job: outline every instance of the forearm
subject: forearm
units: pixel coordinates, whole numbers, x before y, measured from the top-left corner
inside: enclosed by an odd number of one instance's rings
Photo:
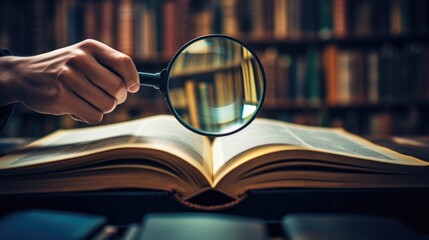
[[[16,76],[14,62],[16,57],[8,56],[3,56],[5,57],[0,57],[0,107],[8,105],[17,102],[17,94],[14,88],[13,83]]]
[[[9,118],[12,114],[14,109],[15,104],[11,104],[16,101],[14,101],[11,95],[11,91],[9,90],[11,86],[10,84],[12,80],[11,77],[10,67],[7,63],[7,59],[8,57],[4,57],[11,54],[7,49],[0,48],[0,132],[3,128]]]

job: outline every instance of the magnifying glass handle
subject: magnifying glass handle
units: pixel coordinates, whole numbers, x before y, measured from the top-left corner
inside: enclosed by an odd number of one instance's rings
[[[161,72],[157,73],[150,73],[142,72],[138,72],[138,73],[140,80],[140,84],[141,86],[145,86],[152,87],[156,89],[159,89],[161,77]]]
[[[160,72],[156,73],[138,72],[138,73],[140,80],[140,84],[141,86],[145,86],[152,87],[159,90],[163,93],[164,93],[166,81],[166,69],[165,69]]]

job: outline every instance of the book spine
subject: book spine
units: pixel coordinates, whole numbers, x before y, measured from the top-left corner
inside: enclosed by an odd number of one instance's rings
[[[163,14],[165,17],[163,23],[164,36],[163,40],[164,46],[164,55],[169,56],[171,57],[178,49],[178,47],[176,43],[177,39],[176,35],[178,35],[177,29],[178,30],[179,29],[178,25],[182,24],[181,22],[177,22],[177,19],[179,14],[176,14],[177,4],[176,2],[172,1],[166,1],[163,5]]]
[[[120,0],[118,8],[118,41],[118,50],[128,55],[133,56],[134,50],[134,45],[133,41],[134,39],[133,32],[134,34],[133,27],[134,22],[133,19],[133,4],[132,0]]]
[[[114,28],[114,21],[116,20],[114,14],[115,9],[114,8],[114,0],[103,0],[101,4],[101,13],[100,26],[101,24],[100,31],[101,31],[100,36],[100,40],[107,45],[114,47],[115,43],[114,42],[113,34]]]
[[[354,54],[354,66],[352,70],[352,73],[354,77],[353,80],[351,88],[352,98],[352,102],[359,105],[362,105],[366,103],[366,98],[367,94],[366,90],[367,88],[366,83],[367,85],[367,81],[365,73],[367,72],[365,61],[365,53],[362,51],[354,51],[353,56]]]
[[[290,99],[290,85],[291,77],[290,79],[291,64],[292,60],[290,55],[286,54],[281,54],[283,55],[280,55],[276,62],[277,65],[276,70],[275,91],[275,96],[276,96],[274,100],[275,102],[284,103],[288,104]]]
[[[294,98],[294,102],[299,105],[305,103],[306,99],[306,95],[307,75],[307,71],[308,63],[306,57],[302,55],[298,55],[296,59],[296,75],[294,93],[295,91]]]
[[[68,30],[67,17],[69,5],[68,4],[69,2],[65,0],[59,0],[55,6],[54,25],[54,29],[55,47],[63,47],[67,46],[69,37],[68,34]]]
[[[252,28],[251,35],[256,38],[260,38],[264,36],[265,32],[264,27],[264,10],[263,12],[264,6],[263,8],[264,1],[262,0],[255,0],[248,3],[252,6],[250,8],[252,23]]]
[[[274,0],[265,0],[264,3],[264,9],[263,7],[264,13],[263,12],[264,17],[263,19],[264,23],[264,38],[269,38],[273,36],[274,30],[274,19],[273,15],[274,9]]]
[[[337,65],[338,51],[337,47],[333,45],[328,45],[324,50],[324,54],[323,52],[325,74],[326,90],[327,91],[326,95],[326,99],[327,103],[332,104],[336,104],[338,101],[337,97],[338,87],[338,78]]]
[[[279,78],[276,73],[276,65],[278,56],[277,50],[273,48],[271,48],[264,51],[264,52],[261,59],[262,63],[263,64],[266,76],[266,93],[265,102],[268,104],[274,104],[276,100],[278,97],[276,93],[276,89],[279,88],[277,84],[279,82],[283,82],[284,80]]]
[[[32,30],[34,48],[33,49],[34,53],[43,53],[50,50],[54,48],[52,41],[53,37],[53,32],[49,30],[54,28],[53,27],[50,11],[51,13],[53,5],[51,1],[41,0],[36,0],[32,2],[32,8],[33,8],[31,13],[33,17],[31,30]],[[31,52],[32,49],[28,48],[27,50],[28,42],[26,42],[24,49],[26,49],[26,52]]]
[[[402,18],[400,0],[391,0],[390,5],[390,29],[390,33],[394,35],[398,35],[398,34],[402,33],[403,29],[402,22]]]
[[[332,0],[320,0],[319,3],[319,28],[318,32],[319,36],[323,39],[327,39],[331,37],[333,29],[333,11]]]
[[[350,51],[349,51],[344,50],[339,52],[338,59],[338,65],[337,72],[339,81],[338,82],[337,94],[338,98],[338,103],[342,105],[351,103],[351,88],[352,76],[351,72],[352,62],[352,56]]]
[[[379,86],[379,57],[376,51],[372,51],[368,52],[367,57],[367,93],[368,99],[366,100],[370,103],[378,103],[379,101],[379,92],[378,88]]]
[[[273,34],[275,38],[279,38],[279,39],[287,37],[288,29],[288,21],[286,11],[287,13],[287,6],[288,0],[274,0],[273,4],[274,22],[274,32]]]
[[[164,16],[163,23],[163,34],[162,41],[158,41],[163,43],[163,55],[170,58],[175,54],[184,43],[189,40],[188,34],[189,30],[189,10],[188,8],[189,4],[188,0],[170,0],[164,2],[162,6],[162,15]]]
[[[334,36],[339,38],[343,38],[346,36],[347,32],[347,25],[346,18],[347,20],[346,9],[346,0],[333,0],[333,13],[334,19],[333,23],[334,23],[333,29],[334,33]]]
[[[93,0],[89,0],[91,1],[86,1],[82,4],[84,4],[84,20],[83,20],[85,24],[84,27],[84,38],[87,39],[97,39],[98,28],[97,27],[97,19],[96,2]]]
[[[363,0],[361,1],[356,1],[354,7],[355,7],[354,12],[354,19],[353,17],[354,24],[353,31],[355,35],[360,36],[369,36],[371,33],[371,8],[372,6],[371,1],[367,0]]]
[[[228,35],[235,35],[239,32],[238,29],[238,20],[236,16],[237,6],[237,0],[221,0],[222,14],[223,18],[222,20],[223,24],[222,29],[223,33],[227,34]]]
[[[321,103],[321,84],[322,86],[320,75],[321,71],[320,66],[320,58],[318,50],[316,47],[310,47],[307,51],[307,81],[306,79],[307,84],[308,94],[306,98],[309,104],[313,105],[317,105]]]

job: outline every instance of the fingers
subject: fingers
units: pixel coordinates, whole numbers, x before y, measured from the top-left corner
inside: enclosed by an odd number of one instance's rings
[[[85,80],[90,82],[94,86],[96,86],[104,92],[112,97],[116,100],[117,104],[121,104],[126,100],[127,94],[127,90],[125,85],[122,79],[117,75],[108,69],[98,63],[93,56],[84,52],[75,52],[78,56],[76,60],[71,61],[70,65],[75,71],[75,73],[80,73],[84,75],[79,77],[80,79],[84,78]],[[84,86],[88,89],[92,89],[89,85],[84,83],[81,81],[76,81],[80,84],[71,85],[72,89],[78,89],[79,86]],[[87,99],[87,95],[91,95],[91,91],[86,95],[82,96],[83,98]]]
[[[117,104],[116,99],[94,84],[82,73],[70,68],[68,69],[64,69],[60,75],[60,80],[65,88],[61,97],[62,101],[61,105],[63,110],[62,112],[71,116],[73,120],[94,124],[99,123],[102,119],[104,114],[108,113],[114,110]]]
[[[73,45],[31,57],[22,57],[14,59],[13,69],[14,83],[14,97],[16,101],[21,102],[37,112],[56,115],[69,114],[73,119],[83,121],[91,124],[101,122],[103,114],[111,112],[118,104],[125,102],[128,92],[137,92],[140,85],[137,71],[130,57],[94,40],[86,40]]]
[[[113,97],[95,85],[85,77],[86,76],[78,72],[74,72],[74,74],[70,74],[66,79],[63,79],[64,86],[70,91],[73,92],[81,98],[104,114],[112,112],[115,108],[117,104],[117,100]]]
[[[68,103],[65,108],[65,114],[69,114],[74,120],[85,122],[91,124],[96,124],[100,122],[103,118],[103,113],[85,100],[80,97],[74,93],[70,91],[65,91],[63,96],[65,101]]]
[[[124,84],[126,88],[129,92],[134,93],[139,90],[140,84],[138,74],[135,66],[133,62],[130,57],[122,53],[117,51],[102,43],[98,42],[94,40],[86,40],[80,43],[80,47],[85,51],[89,51],[99,63],[120,77]]]
[[[86,40],[75,45],[78,48],[72,49],[72,55],[68,62],[66,73],[70,70],[70,74],[63,74],[62,82],[67,89],[66,103],[68,106],[65,113],[70,115],[74,120],[86,122],[92,124],[100,122],[105,114],[113,111],[117,104],[121,104],[126,100],[127,92],[137,92],[140,86],[139,79],[135,66],[130,57],[109,47],[104,44],[94,40]]]
[[[37,100],[27,100],[24,96],[20,101],[39,112],[58,115],[67,114],[76,120],[94,124],[100,122],[105,114],[113,111],[117,104],[123,103],[126,99],[128,92],[134,93],[139,90],[140,83],[136,68],[130,57],[109,47],[104,44],[94,40],[85,40],[77,44],[33,57],[23,58],[23,72],[33,72],[31,76],[22,78],[22,86],[32,89],[35,81],[42,91],[29,90]],[[34,82],[26,79],[35,79]],[[28,97],[29,94],[22,94]]]

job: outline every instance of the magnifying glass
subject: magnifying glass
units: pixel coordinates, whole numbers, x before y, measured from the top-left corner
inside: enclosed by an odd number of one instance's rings
[[[151,73],[139,72],[141,86],[149,86],[160,90],[167,102],[170,110],[181,124],[192,131],[207,136],[225,136],[236,132],[246,127],[256,116],[262,106],[265,95],[265,76],[261,62],[250,48],[240,41],[229,36],[216,34],[199,37],[188,42],[175,54],[167,68],[158,73]]]

